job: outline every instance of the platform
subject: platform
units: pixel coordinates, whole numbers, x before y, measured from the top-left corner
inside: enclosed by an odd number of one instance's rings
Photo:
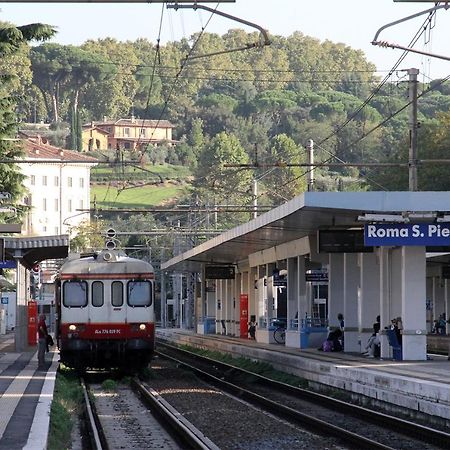
[[[54,350],[46,354],[46,369],[38,372],[37,351],[37,346],[28,347],[24,352],[19,353],[15,352],[14,333],[0,335],[0,449],[11,450],[21,449],[32,450],[42,450],[46,448],[50,416],[50,410],[59,358],[58,352]]]
[[[165,329],[160,328],[156,330],[157,338],[191,346],[206,348],[269,363],[276,369],[283,370],[307,380],[311,383],[317,383],[368,397],[376,401],[384,402],[395,411],[406,408],[418,414],[425,414],[438,422],[447,421],[450,425],[450,362],[446,356],[434,355],[428,361],[399,361],[375,359],[369,359],[360,354],[339,352],[323,352],[316,349],[298,349],[288,348],[278,344],[264,344],[251,340],[219,335],[200,335],[187,330],[172,328]]]

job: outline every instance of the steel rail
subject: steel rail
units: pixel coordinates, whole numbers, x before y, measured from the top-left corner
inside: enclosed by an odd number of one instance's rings
[[[93,449],[98,450],[108,450],[109,448],[107,441],[105,437],[99,420],[95,409],[95,405],[92,403],[88,393],[88,388],[83,378],[80,378],[80,383],[82,390],[84,402],[84,410],[86,419],[86,423],[91,445]]]
[[[298,398],[341,412],[344,412],[358,418],[362,418],[376,424],[390,429],[396,432],[406,434],[420,440],[442,446],[445,448],[450,448],[450,434],[386,414],[326,396],[325,395],[283,383],[226,363],[209,358],[171,345],[165,342],[158,341],[158,347],[166,347],[179,353],[185,354],[190,358],[207,361],[213,366],[229,373],[231,370],[237,373],[248,375],[257,378],[259,383],[263,384],[270,387],[274,387],[294,395]]]
[[[363,448],[369,450],[394,450],[394,448],[377,442],[317,418],[315,418],[269,399],[242,387],[229,382],[212,374],[202,370],[184,361],[159,351],[154,352],[163,357],[171,360],[193,372],[199,377],[216,386],[222,390],[226,390],[241,399],[258,406],[275,415],[298,425],[305,427],[321,435],[332,436],[341,440],[350,445],[355,445],[359,448]],[[213,362],[217,366],[217,360]]]
[[[166,401],[153,389],[148,389],[139,381],[135,378],[132,378],[130,383],[133,390],[138,393],[143,401],[150,409],[156,415],[170,428],[170,431],[174,431],[177,436],[187,448],[202,450],[221,450],[212,441],[197,429],[188,421],[182,416]]]

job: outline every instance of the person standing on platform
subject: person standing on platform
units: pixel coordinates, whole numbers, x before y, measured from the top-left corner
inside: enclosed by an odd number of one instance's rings
[[[342,332],[344,331],[344,317],[342,313],[339,313],[337,317],[337,318],[339,322],[339,327]]]
[[[373,333],[369,338],[367,344],[365,348],[366,352],[364,354],[372,358],[372,357],[379,356],[380,350],[380,345],[379,334],[381,326],[380,316],[378,314],[376,321],[373,325]]]
[[[47,341],[48,331],[47,326],[45,321],[47,317],[43,314],[39,315],[38,330],[38,335],[39,339],[38,344],[38,369],[45,369],[45,354],[47,346]]]
[[[339,328],[341,332],[340,338],[339,339],[341,344],[342,350],[344,347],[344,317],[342,313],[338,313],[337,319],[338,319],[339,324]]]

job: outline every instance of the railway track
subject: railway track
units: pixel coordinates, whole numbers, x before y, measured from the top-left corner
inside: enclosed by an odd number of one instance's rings
[[[346,444],[352,447],[370,449],[435,449],[450,448],[450,435],[444,432],[348,403],[316,393],[274,381],[227,364],[206,358],[164,343],[158,343],[158,353],[161,357],[168,358],[190,370],[206,381],[243,399],[278,416],[323,435],[336,437]]]
[[[182,416],[153,390],[149,389],[136,379],[132,379],[129,386],[122,384],[112,391],[104,389],[100,383],[87,383],[82,378],[81,383],[85,407],[85,428],[87,432],[88,448],[95,450],[132,449],[157,449],[178,450],[182,449],[219,450],[212,442]]]

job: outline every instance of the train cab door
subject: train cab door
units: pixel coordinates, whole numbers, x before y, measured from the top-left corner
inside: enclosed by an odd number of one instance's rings
[[[127,319],[126,315],[125,294],[125,282],[121,280],[97,280],[92,282],[91,287],[91,301],[89,306],[90,312],[90,318],[92,323],[107,325],[107,324],[114,325],[126,323]]]

